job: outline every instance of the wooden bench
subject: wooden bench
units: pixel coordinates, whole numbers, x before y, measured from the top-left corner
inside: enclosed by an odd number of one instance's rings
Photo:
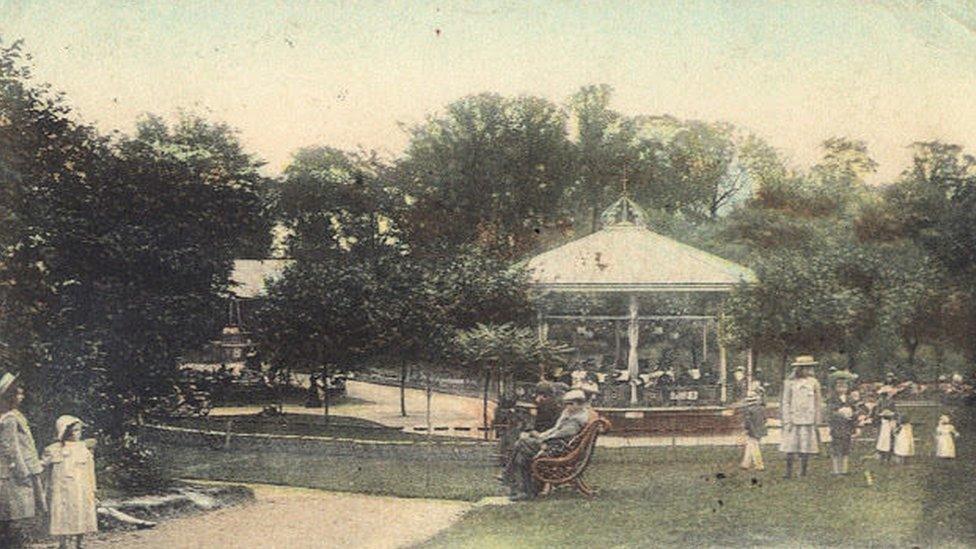
[[[534,479],[543,485],[541,495],[547,495],[556,487],[572,483],[579,492],[586,496],[592,496],[596,492],[584,482],[582,476],[589,464],[599,435],[608,431],[612,424],[606,419],[597,416],[588,423],[568,444],[568,452],[560,456],[542,456],[535,458],[531,464],[531,469]]]

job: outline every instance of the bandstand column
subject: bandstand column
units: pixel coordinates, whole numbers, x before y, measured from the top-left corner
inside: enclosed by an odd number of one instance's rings
[[[637,393],[637,384],[639,381],[639,367],[638,358],[639,336],[639,324],[638,320],[639,310],[638,300],[636,294],[631,294],[629,302],[629,322],[628,339],[629,343],[628,364],[628,371],[630,380],[631,394],[630,403],[635,406],[638,402]]]

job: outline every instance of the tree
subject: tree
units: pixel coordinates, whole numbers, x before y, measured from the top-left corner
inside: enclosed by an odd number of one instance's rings
[[[417,256],[412,254],[392,256],[380,263],[381,272],[378,276],[383,282],[384,297],[373,301],[377,350],[398,355],[400,362],[401,414],[406,415],[405,398],[405,384],[409,362],[420,363],[429,368],[430,364],[448,362],[454,357],[454,335],[457,330],[470,328],[480,322],[522,322],[531,317],[531,308],[526,294],[525,273],[498,260],[477,247],[469,246],[457,252],[456,256],[438,254]]]
[[[60,95],[33,81],[29,64],[17,43],[0,51],[0,162],[5,203],[2,259],[0,263],[0,323],[10,368],[22,372],[42,400],[59,400],[111,436],[120,437],[149,397],[169,391],[182,352],[205,343],[218,327],[215,314],[225,293],[233,259],[247,239],[242,229],[262,215],[257,190],[239,177],[247,168],[235,172],[225,160],[235,145],[228,130],[196,120],[193,131],[171,133],[157,119],[141,126],[135,138],[117,134],[111,141],[77,120]]]
[[[286,373],[322,371],[327,376],[331,364],[351,368],[372,349],[373,341],[373,314],[370,306],[381,286],[369,265],[352,262],[328,261],[298,261],[286,269],[282,276],[269,284],[266,298],[255,312],[252,322],[255,341],[262,355],[269,363],[274,371]]]
[[[525,327],[517,327],[509,323],[499,324],[479,324],[471,328],[457,331],[455,338],[456,351],[460,359],[467,365],[476,369],[482,373],[484,378],[483,401],[483,419],[486,439],[488,424],[488,402],[492,378],[523,371],[533,371],[541,363],[545,367],[565,362],[565,355],[571,351],[570,347],[554,342],[542,341],[532,329]]]
[[[347,253],[362,257],[382,255],[398,243],[395,209],[398,199],[402,200],[389,182],[389,168],[373,153],[349,153],[327,147],[307,147],[298,151],[284,173],[284,178],[278,189],[277,207],[279,219],[290,233],[286,243],[290,256],[301,259],[317,260],[334,259]]]
[[[946,323],[948,335],[966,354],[970,362],[976,362],[976,309],[973,305],[976,294],[976,178],[976,158],[963,152],[961,147],[934,141],[914,144],[913,165],[903,173],[899,180],[885,191],[886,207],[898,214],[891,224],[899,234],[911,239],[923,248],[945,273],[949,297],[947,315],[955,321]]]
[[[641,179],[637,163],[641,154],[635,143],[637,139],[637,127],[634,121],[609,108],[612,87],[604,85],[582,87],[570,100],[569,108],[575,122],[576,134],[573,142],[574,172],[573,184],[566,191],[569,208],[586,221],[585,229],[591,232],[599,230],[599,213],[621,194],[623,181],[628,181],[632,189],[639,188]],[[649,153],[646,158],[650,160],[655,157]]]
[[[411,138],[404,157],[398,167],[399,178],[415,202],[405,225],[410,242],[452,246],[478,243],[502,257],[515,258],[534,244],[537,231],[554,221],[570,168],[569,145],[566,138],[565,113],[557,106],[543,99],[532,97],[507,98],[493,94],[483,94],[464,98],[448,105],[444,113],[410,129]]]

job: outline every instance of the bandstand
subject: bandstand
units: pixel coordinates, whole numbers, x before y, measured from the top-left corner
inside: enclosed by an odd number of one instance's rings
[[[583,353],[578,357],[590,369],[601,371],[599,389],[594,402],[599,411],[610,418],[619,434],[720,434],[734,431],[740,427],[735,407],[730,405],[729,354],[721,342],[723,300],[736,286],[757,280],[749,269],[649,230],[647,214],[629,198],[623,196],[602,213],[602,229],[527,260],[531,292],[537,297],[539,338],[567,338],[565,326],[576,329],[569,334],[576,340],[600,331],[613,335],[613,344],[590,344],[590,357]],[[747,385],[752,376],[752,352],[747,349],[737,351]],[[688,372],[700,372],[696,378]]]

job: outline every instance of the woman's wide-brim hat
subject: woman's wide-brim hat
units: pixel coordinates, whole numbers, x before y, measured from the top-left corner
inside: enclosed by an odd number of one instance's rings
[[[76,424],[83,424],[83,422],[77,417],[69,415],[63,415],[58,417],[55,424],[58,440],[63,440],[67,430]]]
[[[819,362],[815,360],[813,356],[804,355],[802,356],[797,356],[791,366],[796,367],[811,367],[819,365]]]
[[[0,396],[5,395],[8,390],[12,387],[17,379],[17,376],[6,371],[0,378]]]

